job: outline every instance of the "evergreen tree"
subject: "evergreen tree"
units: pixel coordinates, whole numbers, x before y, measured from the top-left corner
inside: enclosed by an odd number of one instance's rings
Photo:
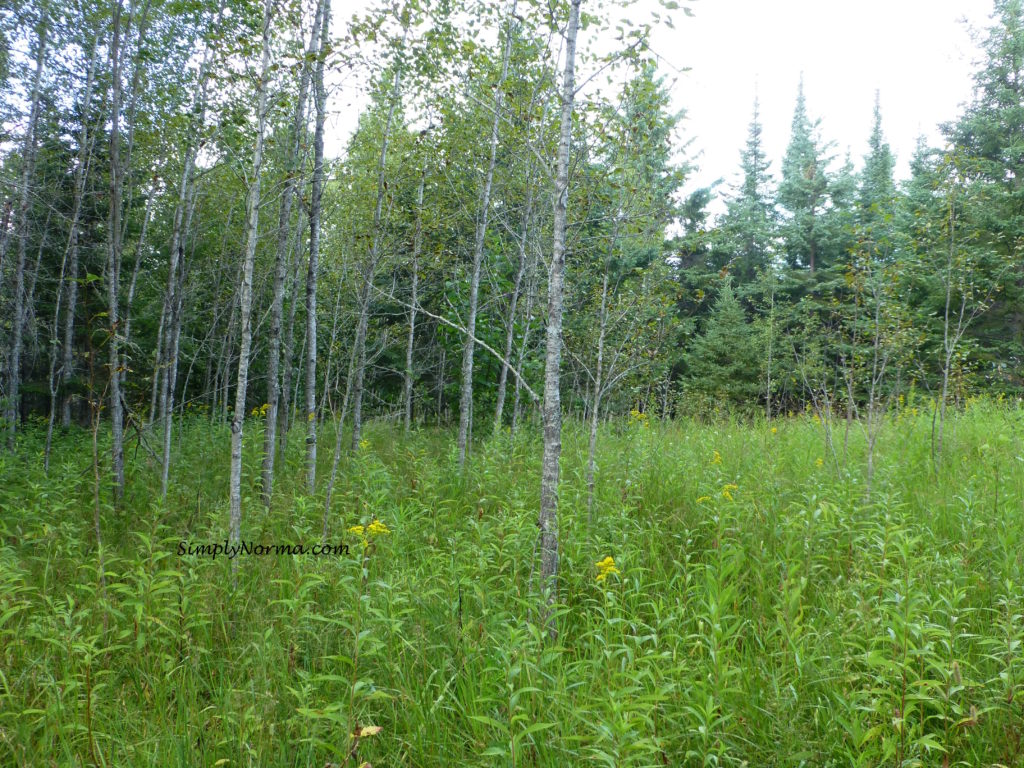
[[[731,279],[727,277],[722,286],[703,335],[696,339],[687,358],[690,388],[717,400],[720,404],[749,410],[757,407],[760,394],[761,357],[757,337],[733,291]]]
[[[975,327],[975,332],[986,352],[988,373],[1016,387],[1024,383],[1020,372],[1024,369],[1024,246],[1024,76],[1024,3],[1020,0],[995,0],[994,21],[983,43],[985,62],[975,76],[975,96],[959,120],[943,127],[945,134],[956,148],[958,164],[980,205],[973,214],[977,227],[984,233],[982,245],[994,256],[987,280],[1000,283],[1000,291],[990,309]]]
[[[770,267],[773,255],[777,215],[772,197],[770,167],[762,145],[762,127],[759,115],[759,104],[756,98],[745,147],[741,154],[742,182],[727,204],[727,211],[720,224],[721,245],[729,254],[730,271],[736,281],[741,293],[752,290],[751,284]]]
[[[818,135],[820,120],[810,121],[807,111],[802,78],[801,77],[792,124],[792,135],[782,164],[782,177],[778,194],[779,204],[790,214],[784,227],[786,259],[792,269],[807,268],[812,274],[825,263],[828,242],[824,218],[829,203],[830,181],[827,172],[829,161]]]
[[[895,159],[883,135],[879,95],[876,91],[872,131],[869,140],[869,153],[865,156],[858,202],[858,218],[862,227],[870,228],[883,220],[892,213],[895,197],[895,183],[893,178]]]

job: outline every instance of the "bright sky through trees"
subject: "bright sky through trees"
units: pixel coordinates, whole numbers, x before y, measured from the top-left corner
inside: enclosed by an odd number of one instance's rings
[[[989,0],[866,0],[856,3],[814,0],[698,0],[683,4],[694,12],[690,19],[682,11],[667,11],[653,0],[640,0],[624,13],[636,21],[650,19],[652,12],[672,17],[672,28],[663,23],[654,27],[651,45],[670,84],[675,108],[687,110],[681,135],[699,166],[687,185],[688,191],[722,179],[729,184],[739,169],[739,153],[744,142],[756,88],[760,101],[765,147],[777,179],[789,134],[799,76],[803,73],[810,116],[822,118],[822,137],[835,143],[834,153],[840,162],[848,147],[858,168],[867,146],[875,89],[880,89],[884,131],[897,159],[897,176],[905,177],[917,137],[923,134],[933,143],[940,143],[938,125],[955,117],[959,105],[970,97],[972,64],[979,55],[969,30],[985,28],[992,9]],[[366,101],[366,89],[358,76],[348,76],[337,99],[328,151],[340,155]],[[336,33],[352,14],[373,6],[368,0],[334,0]]]

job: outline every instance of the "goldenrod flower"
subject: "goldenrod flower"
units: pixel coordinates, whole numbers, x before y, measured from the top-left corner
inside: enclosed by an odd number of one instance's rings
[[[369,442],[365,439],[361,439],[359,442],[359,449],[364,450],[369,447]]]
[[[709,496],[705,495],[701,496],[696,499],[696,503],[698,504],[711,501],[711,497]]]
[[[824,463],[824,460],[820,457],[818,457],[815,461],[815,466],[818,467],[822,467]]]
[[[713,464],[722,464],[722,459],[721,454],[716,450],[713,451],[713,456],[710,463]]]
[[[723,488],[721,493],[723,497],[730,501],[734,501],[734,497],[732,495],[732,491],[738,490],[738,486],[734,484],[726,484]]]
[[[383,535],[390,534],[390,531],[384,523],[375,519],[368,525],[367,532],[372,535]]]
[[[616,566],[612,556],[607,556],[602,560],[597,562],[596,565],[599,571],[598,575],[596,577],[596,582],[601,582],[605,580],[609,574],[613,573],[617,574],[621,573]]]
[[[364,526],[360,525],[356,525],[348,528],[348,532],[360,537],[364,537]]]
[[[774,425],[770,430],[772,435],[777,434],[778,430],[776,426],[775,428]]]
[[[647,414],[634,408],[630,411],[629,418],[629,424],[638,424],[643,427],[648,427],[648,418]]]

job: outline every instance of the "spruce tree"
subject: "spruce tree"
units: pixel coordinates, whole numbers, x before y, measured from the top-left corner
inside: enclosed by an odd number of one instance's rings
[[[788,212],[788,219],[784,227],[786,259],[789,266],[794,269],[808,268],[812,274],[825,263],[827,240],[823,219],[829,202],[830,181],[827,172],[829,161],[818,135],[820,120],[812,120],[808,117],[802,79],[801,77],[792,124],[792,134],[782,165],[782,177],[778,194],[779,203]]]
[[[752,284],[769,268],[772,258],[777,217],[771,189],[770,161],[766,157],[762,143],[762,128],[759,115],[759,102],[755,99],[747,140],[741,155],[742,182],[727,204],[727,211],[720,224],[722,239],[721,247],[728,252],[733,276],[741,294],[750,292]]]
[[[757,338],[732,288],[731,279],[727,277],[722,286],[703,334],[696,339],[687,358],[690,388],[716,400],[721,405],[750,411],[759,405],[761,361]]]
[[[985,365],[988,375],[1001,379],[1016,389],[1024,385],[1024,292],[1024,205],[1024,2],[1020,0],[996,0],[993,22],[983,43],[984,63],[974,78],[976,95],[959,120],[943,127],[946,136],[954,145],[959,169],[981,203],[971,215],[978,230],[984,233],[982,245],[990,254],[986,281],[1000,284],[1000,289],[987,313],[974,328],[978,339],[987,351]]]
[[[895,160],[890,148],[883,135],[879,94],[876,90],[872,130],[869,140],[869,153],[865,156],[858,202],[858,218],[861,225],[869,228],[877,224],[887,216],[891,215],[895,199],[895,184],[893,175]]]

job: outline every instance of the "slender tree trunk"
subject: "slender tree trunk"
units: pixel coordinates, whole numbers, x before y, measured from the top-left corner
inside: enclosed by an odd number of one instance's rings
[[[87,334],[89,369],[89,391],[90,421],[92,438],[93,510],[93,524],[96,537],[100,584],[105,590],[105,581],[103,551],[103,542],[101,528],[101,482],[98,437],[101,405],[106,393],[96,396],[95,353],[91,340],[92,336],[91,328],[87,327]]]
[[[254,264],[258,233],[258,220],[265,130],[267,117],[267,97],[271,52],[271,26],[273,11],[273,0],[265,0],[262,28],[261,66],[257,94],[257,130],[251,177],[249,185],[247,207],[246,241],[240,288],[240,310],[241,338],[234,408],[231,424],[231,447],[229,537],[232,544],[237,545],[241,538],[242,509],[241,502],[242,451],[250,353],[252,337],[252,287]],[[233,571],[237,571],[237,560],[232,560]]]
[[[326,111],[326,93],[324,83],[325,60],[329,43],[330,13],[330,4],[322,1],[323,17],[321,37],[315,72],[314,96],[316,116],[314,138],[314,163],[311,188],[309,257],[306,287],[307,336],[306,343],[306,471],[307,491],[310,495],[315,494],[317,450],[316,389],[317,349],[317,295],[324,165],[324,127]]]
[[[437,382],[437,398],[436,413],[438,425],[442,420],[442,413],[445,375],[446,349],[442,346],[438,369]]]
[[[609,267],[606,262],[603,276],[596,370],[594,379],[593,400],[591,405],[587,468],[586,472],[587,494],[588,524],[593,522],[593,505],[596,465],[596,447],[600,406],[604,383],[603,379],[604,347],[607,324],[607,310]],[[616,220],[616,232],[613,236],[613,250],[617,232],[618,223]]]
[[[499,376],[493,427],[493,433],[496,435],[500,433],[506,396],[509,362],[512,358],[515,330],[515,321],[522,284],[526,272],[527,262],[526,251],[532,217],[533,197],[533,186],[529,185],[521,232],[518,244],[518,263],[509,308],[504,351],[504,360],[501,364]]]
[[[121,43],[121,0],[115,0],[110,55],[112,78],[111,103],[109,207],[107,241],[106,280],[109,324],[108,353],[110,411],[112,427],[112,469],[115,481],[114,490],[115,503],[123,497],[125,482],[123,446],[123,416],[120,377],[119,321],[118,316],[119,270],[122,246],[121,241],[122,228],[121,221],[123,171],[120,155],[121,67],[120,47]]]
[[[766,407],[766,420],[770,423],[772,419],[772,377],[773,355],[774,333],[774,276],[773,279],[770,298],[769,321],[767,347],[767,360],[766,383],[765,397]]]
[[[73,351],[72,345],[75,327],[75,301],[77,297],[78,261],[78,229],[82,214],[82,199],[85,193],[85,183],[92,156],[92,141],[89,135],[89,116],[92,104],[92,89],[95,82],[96,64],[96,54],[99,48],[99,36],[93,39],[85,80],[85,90],[82,96],[82,126],[78,136],[78,156],[75,166],[75,191],[72,199],[71,220],[68,233],[68,244],[60,264],[60,272],[53,309],[53,325],[50,358],[50,416],[46,431],[46,444],[45,469],[49,470],[50,442],[53,437],[53,425],[56,419],[56,406],[58,391],[57,371],[56,367],[60,319],[60,303],[67,287],[68,293],[68,311],[65,320],[65,338],[62,349],[63,365],[58,375],[65,388],[72,377]],[[67,392],[62,393],[62,422],[65,429],[71,428],[71,399]]]
[[[366,352],[365,347],[369,315],[371,291],[383,244],[382,212],[386,189],[385,180],[386,161],[394,115],[399,99],[401,69],[396,69],[393,82],[391,102],[385,123],[378,163],[377,192],[373,223],[374,238],[372,243],[370,257],[365,265],[359,301],[359,314],[355,337],[355,349],[357,360],[353,393],[353,429],[351,441],[351,450],[356,451],[361,438],[362,420],[362,403],[366,363]]]
[[[333,411],[330,398],[332,391],[337,389],[338,383],[338,375],[333,369],[335,361],[335,351],[337,347],[338,331],[343,294],[342,288],[347,274],[346,266],[343,262],[339,281],[335,291],[335,301],[332,313],[331,331],[329,341],[327,358],[322,378],[323,384],[323,391],[320,396],[319,413],[319,420],[322,425],[329,410]]]
[[[461,374],[460,417],[458,436],[458,465],[460,470],[464,467],[468,447],[473,396],[473,369],[475,345],[475,329],[479,298],[480,275],[489,214],[490,198],[495,168],[505,81],[508,73],[512,36],[511,22],[515,15],[516,4],[513,0],[503,50],[501,75],[494,89],[494,102],[490,136],[489,159],[482,190],[476,230],[469,290],[469,304]]]
[[[3,281],[3,277],[5,273],[4,266],[8,248],[9,240],[10,224],[12,212],[12,201],[8,199],[4,201],[3,215],[0,219],[0,292],[2,292]]]
[[[48,207],[47,214],[40,232],[40,238],[36,256],[28,281],[26,292],[25,315],[24,326],[31,331],[31,339],[34,350],[38,347],[38,339],[36,330],[35,293],[43,255],[48,243],[52,215],[53,211],[52,207]]]
[[[283,305],[286,276],[292,205],[301,169],[301,146],[305,130],[308,93],[311,70],[309,63],[318,52],[323,13],[325,2],[318,2],[306,54],[306,59],[300,73],[298,96],[293,117],[291,144],[285,183],[282,193],[276,250],[267,371],[267,409],[265,426],[262,471],[262,495],[264,504],[269,507],[273,492],[274,466],[277,449],[277,430],[281,397],[280,374],[281,340],[283,320]]]
[[[148,194],[141,231],[135,249],[135,256],[132,273],[125,301],[124,316],[124,343],[126,349],[130,349],[131,341],[131,322],[132,316],[131,312],[134,301],[138,277],[145,248],[145,243],[152,211],[152,206],[156,191],[157,184],[153,183]],[[126,363],[122,366],[121,377],[121,387],[125,387],[128,363],[127,357],[131,353],[126,353]]]
[[[44,4],[38,28],[35,69],[30,99],[30,113],[23,146],[22,165],[16,228],[18,240],[14,280],[14,299],[13,336],[9,364],[9,388],[5,414],[8,447],[13,450],[19,418],[20,408],[21,355],[26,312],[25,303],[25,270],[27,251],[30,199],[30,191],[34,169],[36,150],[35,132],[40,108],[41,80],[45,62],[48,34],[48,10]]]
[[[184,243],[191,216],[189,201],[190,187],[198,148],[194,140],[190,137],[185,153],[173,220],[166,293],[161,315],[162,325],[158,335],[165,345],[164,352],[158,355],[158,367],[163,369],[160,391],[160,414],[163,430],[163,444],[161,474],[161,501],[166,500],[169,477],[174,402],[180,333],[183,280]],[[198,134],[205,121],[207,75],[210,59],[207,53],[201,66],[195,99],[194,118],[192,125],[192,136]]]
[[[522,371],[529,342],[533,319],[534,304],[537,290],[537,258],[535,255],[528,268],[526,306],[524,312],[524,329],[523,336],[518,349],[516,366],[517,370]],[[510,438],[514,438],[521,418],[522,382],[516,377],[514,391],[512,417],[510,427]]]
[[[54,316],[52,329],[49,379],[50,395],[50,408],[45,451],[44,470],[48,471],[51,444],[56,415],[56,407],[58,396],[58,381],[57,360],[59,345],[61,303],[66,287],[69,297],[69,304],[65,326],[65,336],[63,352],[64,366],[59,375],[65,383],[69,380],[72,366],[72,341],[75,292],[73,288],[77,277],[78,233],[87,167],[91,160],[91,154],[88,125],[94,79],[98,40],[94,40],[87,71],[86,84],[81,107],[82,115],[82,124],[79,136],[79,147],[75,170],[74,190],[68,240],[62,261],[55,299]],[[66,416],[65,428],[70,427],[70,399],[65,392],[63,399]]]
[[[156,418],[158,397],[161,393],[163,361],[163,342],[167,317],[167,302],[166,297],[161,306],[161,313],[157,329],[157,336],[155,345],[151,394],[151,399],[147,424],[152,425]]]
[[[293,373],[295,319],[298,302],[297,289],[302,259],[303,242],[302,231],[302,221],[300,217],[296,232],[296,241],[294,246],[290,282],[287,291],[289,295],[289,313],[282,354],[282,378],[278,410],[278,451],[280,458],[286,454],[292,414],[291,402]]]
[[[416,319],[418,303],[419,258],[422,241],[422,214],[425,178],[425,170],[422,169],[417,194],[417,202],[415,226],[413,243],[411,299],[409,311],[409,330],[407,340],[404,377],[404,432],[409,433],[411,426],[414,376],[413,359]]]
[[[938,474],[938,465],[942,452],[949,387],[953,358],[956,345],[959,339],[957,333],[952,333],[950,317],[955,246],[956,209],[954,196],[955,192],[951,190],[948,201],[948,245],[945,281],[945,296],[943,334],[943,358],[941,392],[939,407],[938,430],[936,435],[933,428],[933,447],[932,456],[934,469]],[[962,319],[964,303],[962,299],[960,314]],[[962,324],[958,322],[957,332]]]
[[[556,598],[559,554],[558,523],[558,497],[561,444],[560,371],[562,336],[563,294],[568,196],[568,176],[575,84],[575,52],[581,0],[572,0],[566,35],[566,55],[561,94],[562,104],[555,190],[553,226],[553,249],[549,276],[548,315],[546,335],[545,381],[543,407],[543,456],[539,520],[541,551],[541,584],[545,595],[542,610],[542,619],[552,640],[557,634],[552,608]]]
[[[340,413],[336,423],[336,431],[331,470],[326,489],[322,534],[323,540],[327,539],[332,499],[342,447],[344,422],[346,418],[353,386],[354,370],[356,363],[356,351],[354,347],[351,352],[346,381],[346,386]]]

